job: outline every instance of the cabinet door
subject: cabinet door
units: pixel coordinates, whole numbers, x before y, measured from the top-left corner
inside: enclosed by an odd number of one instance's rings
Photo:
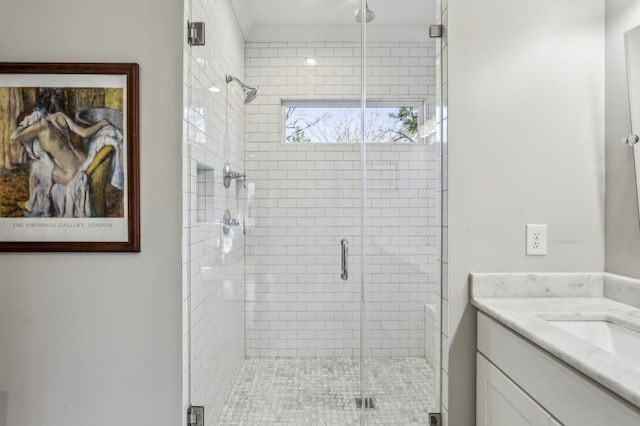
[[[477,426],[550,426],[551,416],[513,382],[483,356],[477,352]]]

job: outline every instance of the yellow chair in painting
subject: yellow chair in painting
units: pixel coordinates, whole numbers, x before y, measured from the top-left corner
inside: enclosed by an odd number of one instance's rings
[[[110,173],[112,160],[115,153],[115,147],[107,145],[101,148],[96,154],[93,160],[86,169],[86,173],[89,181],[90,187],[91,206],[94,217],[106,217],[106,208],[105,189],[110,177]]]

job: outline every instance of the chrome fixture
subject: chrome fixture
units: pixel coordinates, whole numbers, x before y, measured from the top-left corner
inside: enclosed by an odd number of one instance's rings
[[[632,146],[640,142],[640,137],[636,135],[630,135],[630,136],[623,138],[622,142],[624,143]]]
[[[233,179],[238,180],[243,182],[243,187],[247,188],[246,187],[246,173],[241,173],[232,171],[229,163],[225,163],[223,167],[223,182],[225,188],[229,188]]]
[[[429,426],[442,426],[443,424],[442,417],[441,413],[429,413]]]
[[[230,231],[231,231],[231,227],[234,227],[239,226],[239,222],[235,219],[231,218],[231,214],[229,209],[224,210],[223,219],[223,227],[222,225],[224,235],[229,235]]]
[[[187,413],[187,426],[204,426],[204,406],[189,406]]]
[[[341,279],[345,281],[348,280],[348,240],[342,238],[341,243]]]
[[[443,36],[443,25],[435,24],[434,25],[430,25],[429,30],[429,37],[432,38],[442,38]]]
[[[366,20],[366,24],[371,23],[375,20],[376,16],[375,12],[373,10],[369,9],[368,3],[367,1],[365,10]],[[355,18],[356,22],[361,23],[362,23],[362,10],[357,10],[355,13]]]
[[[245,84],[237,78],[228,74],[225,76],[227,84],[233,81],[237,82],[242,88],[245,94],[245,98],[244,103],[247,104],[251,103],[258,96],[260,92],[260,87],[251,87]]]
[[[188,42],[190,46],[205,46],[205,22],[188,22],[188,28],[187,26],[188,34]]]

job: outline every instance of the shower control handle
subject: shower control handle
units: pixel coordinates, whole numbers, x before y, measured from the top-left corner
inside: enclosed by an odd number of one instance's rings
[[[342,238],[341,243],[341,279],[345,281],[348,280],[348,240]]]

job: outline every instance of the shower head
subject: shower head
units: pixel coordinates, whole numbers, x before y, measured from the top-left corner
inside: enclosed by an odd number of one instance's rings
[[[251,88],[247,91],[245,90],[246,95],[245,100],[245,104],[251,103],[258,96],[260,92],[260,88],[258,87],[254,87],[256,88]]]
[[[369,9],[368,2],[364,4],[366,5],[365,9],[366,23],[371,23],[375,20],[376,16],[375,12],[373,10]],[[362,23],[362,10],[357,10],[355,13],[355,18],[356,22],[361,23]]]
[[[242,88],[245,94],[245,98],[244,103],[247,104],[251,103],[258,96],[260,92],[260,87],[251,87],[246,85],[242,81],[235,77],[227,74],[225,77],[227,84],[233,81],[237,82]]]

